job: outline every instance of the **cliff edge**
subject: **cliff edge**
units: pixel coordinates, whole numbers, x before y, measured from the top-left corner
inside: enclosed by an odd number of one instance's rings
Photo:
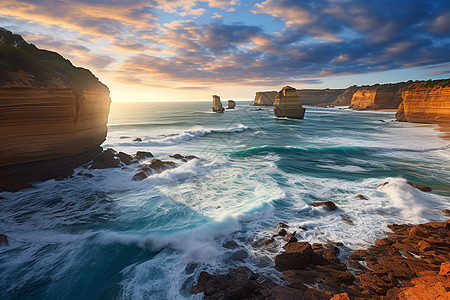
[[[89,161],[101,151],[101,145],[106,138],[107,130],[106,126],[110,104],[109,89],[96,78],[89,70],[73,66],[69,60],[54,52],[39,49],[23,40],[21,36],[0,28],[0,140],[0,191],[14,191],[31,186],[29,182],[54,178],[62,178],[72,174],[72,169]]]
[[[413,83],[406,89],[402,92],[403,101],[398,108],[396,116],[397,121],[423,123],[450,123],[450,78],[447,79]]]
[[[402,93],[404,89],[406,89],[411,82],[399,82],[401,83],[389,84],[378,84],[371,86],[362,87],[354,92],[349,108],[357,110],[367,110],[390,109],[397,109],[402,101]]]

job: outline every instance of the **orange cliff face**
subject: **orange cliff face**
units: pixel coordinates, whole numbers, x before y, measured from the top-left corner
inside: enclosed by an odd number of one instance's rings
[[[396,115],[397,121],[424,123],[435,123],[450,124],[450,79],[445,80],[440,80],[414,83],[402,93],[403,102],[399,107]]]
[[[408,83],[398,83],[396,84],[391,84],[377,85],[366,87],[359,88],[353,95],[351,102],[351,104],[349,108],[357,110],[369,110],[392,109],[397,109],[402,101],[402,92],[408,85]]]
[[[57,53],[39,49],[27,43],[20,37],[0,27],[0,141],[0,191],[15,191],[32,186],[30,182],[70,176],[73,172],[72,169],[88,162],[102,150],[100,145],[105,141],[110,103],[109,89],[104,85],[88,70],[76,67]]]

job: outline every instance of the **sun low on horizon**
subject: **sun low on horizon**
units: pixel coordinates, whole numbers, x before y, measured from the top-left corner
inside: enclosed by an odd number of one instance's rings
[[[301,88],[345,88],[353,84],[361,85],[392,82],[445,78],[450,76],[449,38],[450,26],[450,6],[447,1],[338,1],[334,0],[312,1],[273,0],[231,1],[218,0],[198,1],[175,0],[171,1],[97,1],[56,1],[52,0],[34,1],[14,1],[2,1],[0,13],[0,26],[23,36],[26,41],[40,48],[58,52],[74,64],[91,70],[110,90],[113,101],[211,100],[211,94],[219,94],[228,99],[251,100],[256,91],[276,90],[285,85]]]

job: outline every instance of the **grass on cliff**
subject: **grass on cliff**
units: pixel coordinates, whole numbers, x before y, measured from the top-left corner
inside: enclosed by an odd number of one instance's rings
[[[0,86],[5,83],[13,80],[8,72],[14,73],[21,70],[35,77],[33,85],[46,87],[51,86],[57,82],[64,83],[67,87],[88,88],[98,88],[100,84],[98,80],[89,70],[73,66],[71,62],[55,52],[38,49],[35,45],[24,42],[19,45],[15,46],[5,43],[0,43]]]

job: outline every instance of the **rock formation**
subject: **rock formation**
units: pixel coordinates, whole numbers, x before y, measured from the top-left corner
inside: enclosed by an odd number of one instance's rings
[[[236,102],[232,100],[228,100],[228,105],[227,109],[234,109],[236,105]]]
[[[273,106],[277,92],[275,91],[267,91],[265,92],[256,92],[253,105],[256,106]]]
[[[219,96],[215,95],[213,95],[213,105],[212,110],[215,112],[222,113],[224,112],[224,108],[223,107]]]
[[[357,110],[368,110],[391,109],[397,109],[402,101],[402,91],[411,83],[404,82],[393,84],[385,84],[381,85],[377,84],[372,86],[362,87],[357,90],[353,95],[351,102],[351,104],[349,108]]]
[[[34,45],[26,43],[21,36],[0,28],[0,140],[0,190],[14,191],[31,186],[29,182],[70,175],[73,168],[86,163],[101,152],[100,144],[104,141],[107,131],[106,123],[108,118],[110,102],[109,91],[89,70],[76,67],[57,53],[38,49]]]
[[[297,89],[297,93],[300,98],[303,105],[320,106],[329,105],[333,102],[342,94],[347,90],[343,89]]]
[[[355,85],[348,88],[341,94],[337,96],[336,100],[331,103],[332,106],[349,106],[351,105],[351,101],[354,94],[358,89],[359,87]]]
[[[402,95],[403,101],[398,108],[396,116],[397,120],[401,121],[423,123],[450,123],[450,79],[439,80],[413,83],[405,89],[403,90]]]
[[[286,117],[290,118],[303,119],[305,111],[305,108],[303,108],[299,97],[297,94],[296,89],[288,86],[284,86],[282,90],[279,91],[277,95],[273,106],[274,108],[274,112],[277,117]]]

